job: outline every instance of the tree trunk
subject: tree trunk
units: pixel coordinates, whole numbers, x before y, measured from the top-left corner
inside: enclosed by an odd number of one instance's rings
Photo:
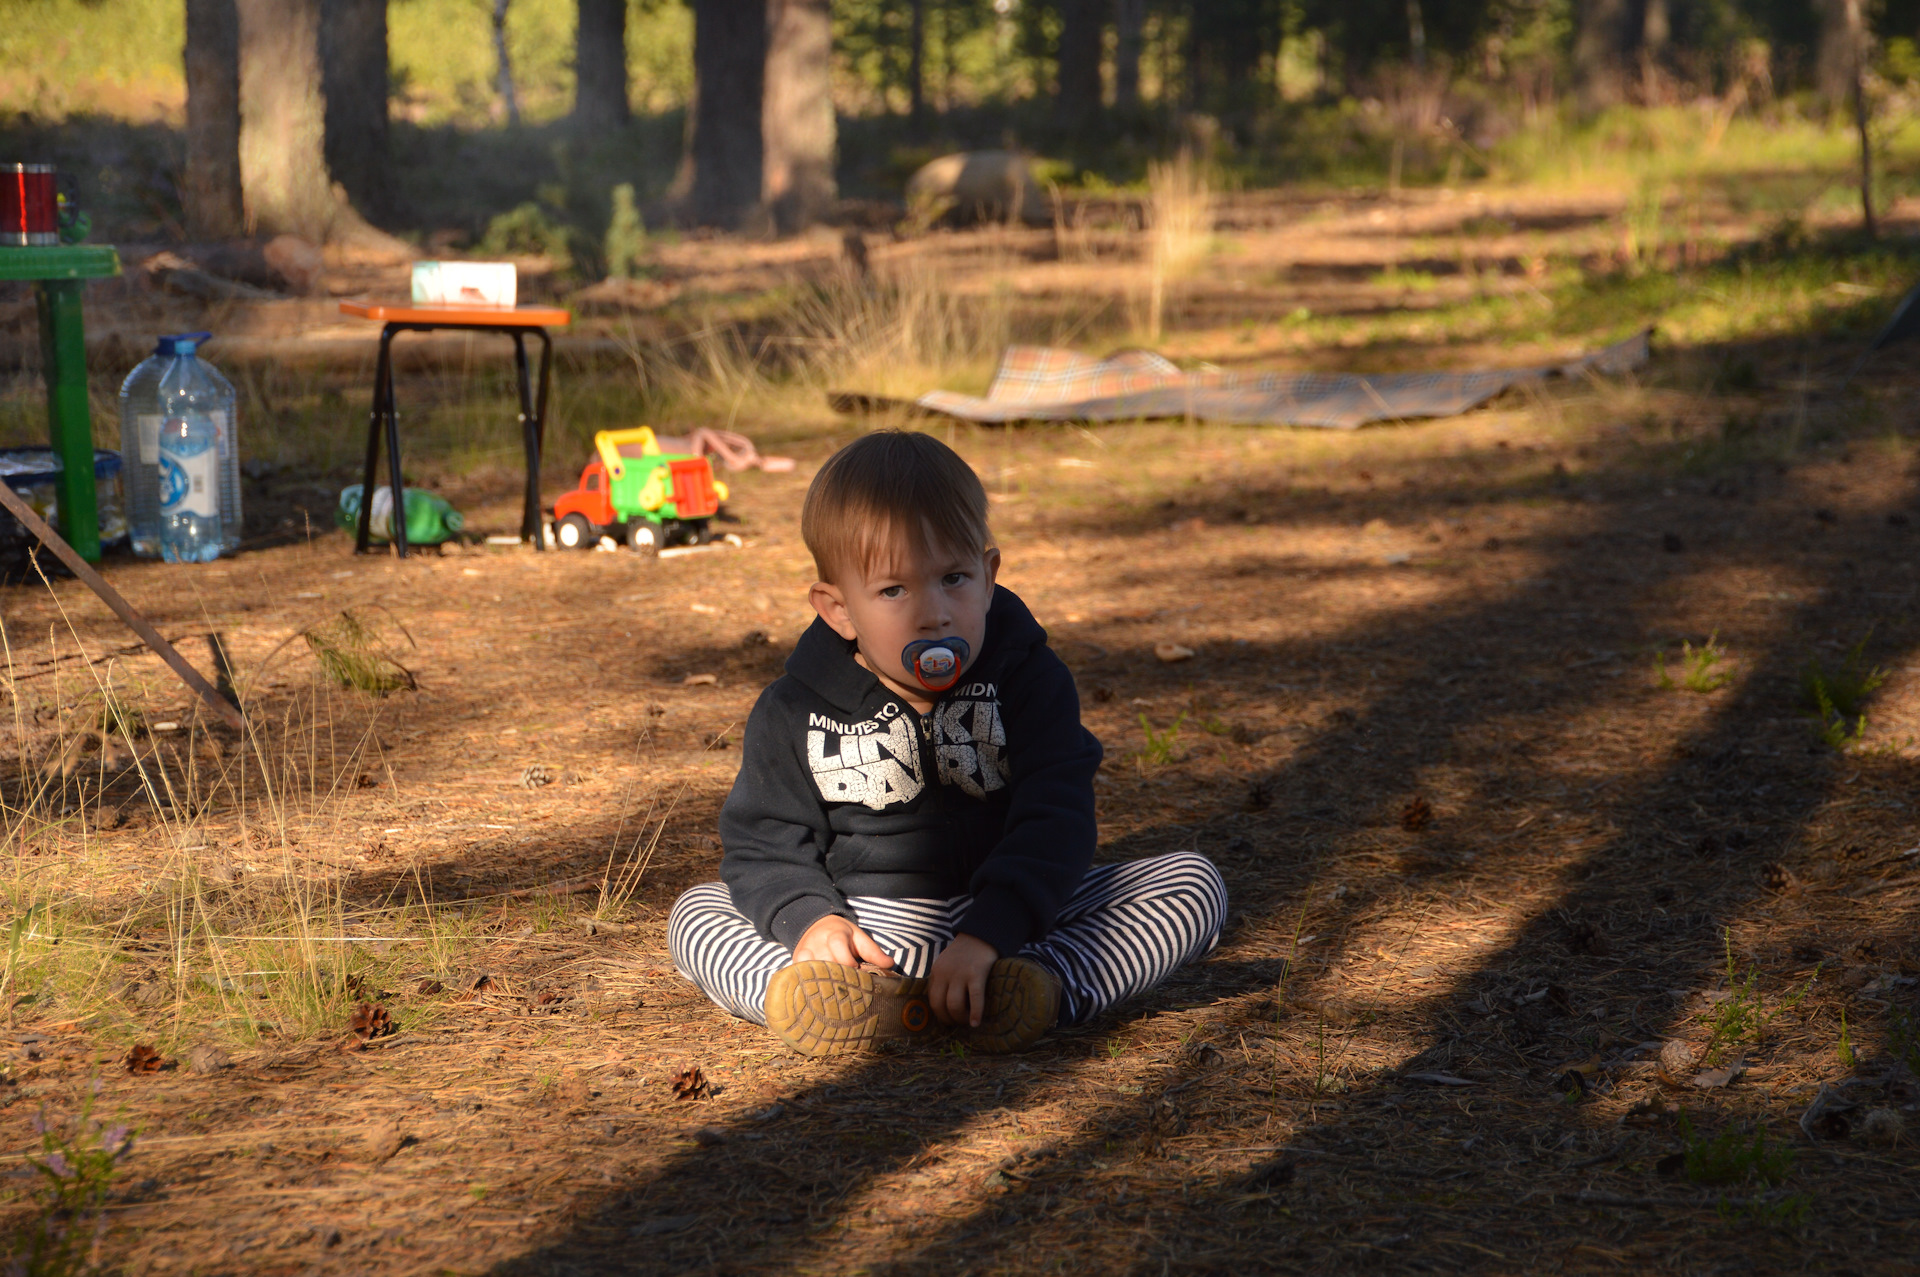
[[[1866,49],[1867,37],[1862,0],[1820,0],[1822,29],[1816,69],[1818,90],[1831,110],[1851,105],[1856,68]]]
[[[918,137],[924,133],[925,117],[925,0],[910,0],[910,24],[908,81],[911,129],[913,136]]]
[[[1865,0],[1839,0],[1842,7],[1841,24],[1845,32],[1847,49],[1851,55],[1846,70],[1860,152],[1859,186],[1864,231],[1868,239],[1877,239],[1877,223],[1872,199],[1873,171],[1870,126],[1871,108],[1866,96],[1865,73],[1870,47],[1870,36],[1866,26]]]
[[[240,121],[239,22],[234,0],[187,0],[184,65],[187,88],[186,159],[183,196],[188,234],[195,239],[221,239],[239,235],[244,225],[239,151]]]
[[[513,74],[507,26],[510,0],[492,0],[492,24],[496,63],[496,86],[506,121],[511,126],[516,127],[521,123]]]
[[[835,198],[834,166],[837,135],[831,92],[831,0],[767,0],[766,50],[763,106],[764,196],[780,233],[793,233],[811,223]]]
[[[1642,101],[1649,105],[1663,104],[1666,98],[1661,62],[1671,35],[1671,23],[1668,0],[1646,0],[1641,29],[1640,52]]]
[[[1101,104],[1101,82],[1100,71],[1102,36],[1108,0],[1060,0],[1059,9],[1062,25],[1058,49],[1058,85],[1054,114],[1056,124],[1067,130],[1077,132],[1088,127],[1097,118]]]
[[[315,243],[326,241],[343,209],[333,193],[325,156],[325,124],[320,53],[321,0],[237,0],[240,36],[240,163],[247,222],[252,232],[268,235],[290,233]]]
[[[767,57],[768,0],[695,0],[694,62],[696,83],[693,107],[689,115],[690,215],[697,224],[736,229],[746,223],[759,207],[764,178],[762,113]]]
[[[375,217],[391,214],[390,163],[388,144],[389,61],[387,0],[323,0],[321,21],[325,154],[329,172],[342,184],[357,207]]]
[[[583,132],[622,128],[630,122],[629,91],[626,56],[626,31],[628,0],[579,0],[575,63],[576,85],[573,121]]]
[[[1136,108],[1140,101],[1140,67],[1143,50],[1147,0],[1115,0],[1116,41],[1115,62],[1115,106],[1124,109]]]
[[[1577,31],[1574,50],[1575,73],[1583,103],[1590,108],[1613,106],[1624,99],[1626,85],[1626,57],[1629,40],[1629,5],[1626,0],[1578,0],[1576,7]]]

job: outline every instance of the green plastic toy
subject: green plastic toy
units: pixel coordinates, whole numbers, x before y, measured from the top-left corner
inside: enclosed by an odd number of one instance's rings
[[[454,540],[464,525],[464,519],[460,512],[438,495],[413,487],[405,487],[405,497],[407,542],[411,545],[432,545]],[[392,500],[390,487],[382,486],[375,489],[369,532],[370,539],[381,542],[390,541],[392,536]],[[336,526],[352,531],[357,527],[363,492],[363,486],[355,483],[342,490],[335,513]]]

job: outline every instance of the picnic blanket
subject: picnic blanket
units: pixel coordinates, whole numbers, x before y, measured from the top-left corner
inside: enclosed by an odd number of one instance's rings
[[[1624,373],[1642,366],[1649,357],[1650,328],[1611,346],[1562,364],[1493,370],[1365,375],[1332,373],[1185,371],[1159,353],[1133,348],[1101,360],[1058,348],[1017,345],[1007,347],[985,398],[938,390],[910,400],[831,390],[828,401],[837,412],[855,414],[892,410],[993,424],[1027,421],[1109,421],[1168,418],[1351,429],[1370,422],[1442,417],[1464,412],[1515,386],[1556,377]]]

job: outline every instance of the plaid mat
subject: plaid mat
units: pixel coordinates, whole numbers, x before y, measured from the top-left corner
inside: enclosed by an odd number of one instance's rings
[[[848,414],[903,410],[913,415],[940,415],[991,425],[1025,421],[1108,421],[1173,418],[1350,429],[1372,422],[1441,417],[1464,412],[1515,386],[1558,377],[1628,373],[1648,361],[1651,329],[1614,345],[1563,364],[1515,369],[1370,375],[1306,373],[1186,372],[1158,353],[1131,349],[1100,360],[1062,349],[1015,345],[1006,350],[985,399],[936,389],[912,401],[840,391],[828,392],[833,409]]]

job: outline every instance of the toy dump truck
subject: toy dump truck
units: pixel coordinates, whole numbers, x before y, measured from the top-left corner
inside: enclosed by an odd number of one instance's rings
[[[596,433],[594,441],[596,456],[583,470],[578,488],[560,497],[554,508],[556,542],[563,548],[593,549],[603,535],[619,534],[632,549],[649,556],[670,545],[699,545],[711,540],[710,521],[728,495],[727,486],[715,478],[708,458],[664,453],[650,427]]]

